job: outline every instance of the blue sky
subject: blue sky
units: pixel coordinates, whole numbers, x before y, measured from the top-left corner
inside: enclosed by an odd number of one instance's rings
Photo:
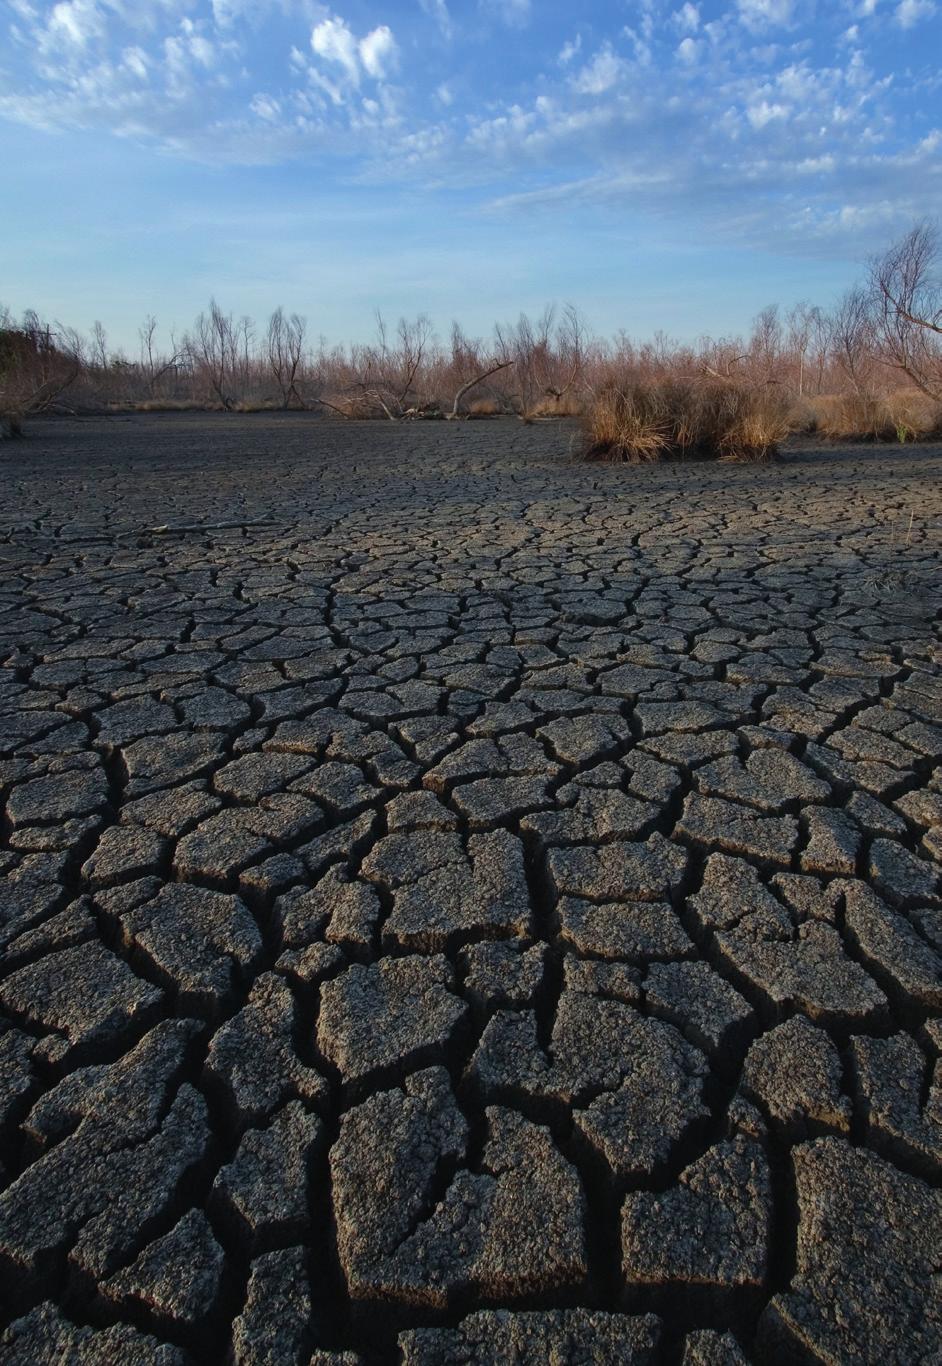
[[[114,342],[131,347],[145,313],[182,331],[213,293],[227,310],[263,319],[277,303],[306,315],[312,332],[334,341],[367,338],[377,306],[391,317],[427,311],[444,334],[454,316],[476,333],[551,301],[576,303],[596,332],[649,335],[659,328],[684,339],[741,330],[766,302],[830,301],[857,276],[866,257],[920,217],[942,214],[942,0],[628,0],[576,5],[535,0],[338,0],[337,7],[301,0],[3,0],[0,4],[0,162],[4,167],[0,301],[86,327],[101,318]]]

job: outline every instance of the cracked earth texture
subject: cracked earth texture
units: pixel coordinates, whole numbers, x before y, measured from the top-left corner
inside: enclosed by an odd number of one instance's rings
[[[942,1069],[942,691],[939,598],[942,450],[797,449],[773,467],[698,466],[604,469],[571,463],[571,428],[496,423],[344,427],[296,417],[155,417],[46,423],[4,454],[0,549],[0,922],[0,1247],[3,1362],[498,1363],[938,1362],[942,1356]]]

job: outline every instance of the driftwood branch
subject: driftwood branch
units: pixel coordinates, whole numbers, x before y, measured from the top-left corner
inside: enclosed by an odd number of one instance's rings
[[[146,533],[156,535],[223,530],[275,526],[279,524],[275,521],[270,519],[249,520],[238,519],[211,523],[171,524],[162,524],[144,529]]]
[[[311,403],[318,404],[333,411],[346,420],[350,420],[351,414],[324,399],[315,397],[308,400]]]
[[[736,364],[741,360],[746,359],[746,355],[737,355],[727,361],[725,373],[720,372],[706,362],[702,362],[701,367],[702,372],[713,378],[726,382],[734,380],[731,372],[732,366]]]
[[[513,360],[505,360],[493,365],[488,369],[460,387],[455,396],[451,411],[446,416],[450,419],[457,418],[460,402],[466,393],[492,375],[512,365]]]

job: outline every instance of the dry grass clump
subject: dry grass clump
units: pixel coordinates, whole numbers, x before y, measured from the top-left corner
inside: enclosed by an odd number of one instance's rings
[[[471,402],[468,406],[468,416],[474,418],[496,417],[502,413],[501,405],[494,398],[479,398]]]
[[[902,443],[928,439],[938,439],[942,434],[942,413],[936,403],[917,391],[900,391],[887,396],[854,393],[819,396],[811,401],[815,432],[826,439],[836,441],[896,442]]]
[[[186,412],[216,410],[221,410],[221,405],[217,404],[213,405],[202,400],[190,399],[160,398],[144,400],[133,406],[135,411],[147,413],[152,412]]]
[[[785,395],[771,386],[755,387],[731,382],[664,378],[610,384],[600,391],[586,416],[587,459],[644,463],[679,457],[759,462],[770,459],[793,427],[791,404]]]
[[[651,383],[635,382],[620,386],[611,384],[600,391],[586,418],[587,449],[585,458],[592,460],[629,461],[635,463],[657,461],[665,457],[670,449],[672,426],[662,386]]]
[[[582,415],[584,411],[584,404],[579,396],[571,393],[560,395],[548,395],[534,404],[526,415],[535,418],[548,418],[577,417]]]

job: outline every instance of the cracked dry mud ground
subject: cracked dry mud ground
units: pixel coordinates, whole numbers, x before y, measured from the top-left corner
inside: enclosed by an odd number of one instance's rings
[[[500,424],[341,427],[296,417],[181,417],[46,423],[4,454],[0,542],[0,855],[3,964],[0,988],[2,1362],[473,1363],[939,1362],[942,1351],[942,1082],[942,681],[939,662],[940,450],[796,449],[775,467],[588,468],[567,460],[571,429]]]

